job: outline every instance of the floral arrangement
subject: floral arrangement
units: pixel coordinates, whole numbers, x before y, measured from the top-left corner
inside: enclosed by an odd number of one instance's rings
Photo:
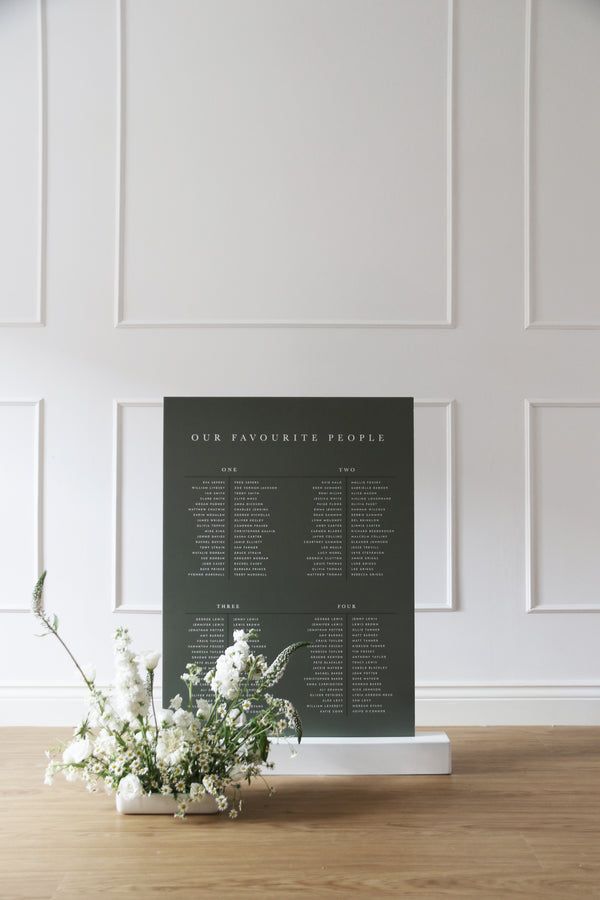
[[[55,635],[72,660],[89,690],[89,711],[68,743],[46,753],[49,759],[44,782],[51,785],[55,774],[62,773],[68,781],[83,780],[90,792],[102,788],[129,800],[149,793],[173,797],[177,804],[177,817],[184,817],[189,804],[206,796],[213,797],[218,809],[235,818],[242,809],[241,782],[250,783],[268,763],[270,736],[284,736],[291,731],[300,743],[302,732],[300,718],[290,701],[272,696],[270,690],[279,682],[293,653],[307,642],[292,643],[269,665],[263,655],[251,653],[250,643],[256,632],[234,631],[234,643],[218,658],[215,667],[202,676],[213,692],[214,700],[193,699],[193,688],[199,684],[202,674],[197,664],[188,664],[182,677],[186,701],[178,694],[170,701],[169,708],[156,710],[153,697],[154,675],[161,655],[157,652],[135,655],[127,627],[117,628],[114,641],[116,674],[114,686],[104,691],[95,684],[95,673],[81,666],[59,633],[57,617],[46,614],[43,601],[44,572],[33,589],[33,612],[47,634]]]

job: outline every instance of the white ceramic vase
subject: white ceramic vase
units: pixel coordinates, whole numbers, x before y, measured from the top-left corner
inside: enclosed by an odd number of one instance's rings
[[[178,810],[178,805],[173,797],[159,794],[150,794],[131,799],[125,799],[116,794],[116,809],[119,814],[128,815],[174,815]],[[185,815],[206,815],[218,813],[218,809],[214,798],[208,794],[203,797],[188,804]]]

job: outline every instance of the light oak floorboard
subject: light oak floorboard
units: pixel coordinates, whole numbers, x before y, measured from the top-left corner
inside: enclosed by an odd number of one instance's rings
[[[167,817],[122,817],[115,814],[113,797],[87,794],[82,785],[57,780],[52,788],[43,785],[44,748],[69,735],[64,729],[0,728],[0,899],[5,900],[64,900],[158,898],[308,897],[508,898],[600,898],[600,728],[531,728],[449,728],[453,745],[454,773],[451,777],[400,777],[272,778],[277,793],[270,798],[259,784],[246,792],[244,814],[235,822],[223,817],[191,817],[183,822]]]

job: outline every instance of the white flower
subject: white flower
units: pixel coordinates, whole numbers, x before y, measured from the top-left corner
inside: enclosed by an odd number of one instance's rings
[[[242,630],[235,630],[234,635],[234,644],[228,647],[218,659],[213,673],[209,674],[206,679],[214,692],[229,700],[234,698],[238,690],[240,679],[247,666],[250,655],[250,648],[247,642],[248,634]]]
[[[246,715],[238,709],[231,709],[228,716],[229,722],[239,728],[246,724]]]
[[[95,741],[94,750],[97,756],[99,754],[106,756],[110,756],[117,752],[118,746],[116,738],[104,729],[102,729],[99,733]]]
[[[190,784],[189,792],[190,800],[193,801],[197,800],[202,797],[205,793],[205,788],[200,784],[195,782]]]
[[[141,678],[134,655],[129,649],[130,638],[126,629],[122,628],[117,630],[115,637],[115,656],[116,670],[114,700],[115,705],[120,715],[129,723],[148,714],[149,702],[148,693]]]
[[[174,714],[174,718],[175,724],[181,728],[186,728],[190,726],[193,722],[193,715],[189,712],[179,707]]]
[[[75,741],[68,745],[64,750],[62,759],[65,764],[77,764],[81,763],[91,754],[92,750],[91,742],[86,737]]]
[[[128,647],[131,643],[131,639],[127,627],[118,627],[115,632],[114,639],[115,651],[117,652],[126,651]]]
[[[132,800],[142,795],[143,792],[141,783],[138,777],[133,774],[129,774],[120,780],[117,794],[125,800]]]
[[[156,756],[158,761],[170,766],[176,766],[182,759],[187,751],[187,746],[184,741],[181,732],[177,729],[169,729],[161,734],[156,745]]]
[[[237,691],[239,680],[241,674],[238,656],[227,653],[232,648],[228,648],[223,655],[221,655],[217,661],[213,677],[210,684],[212,691],[228,699],[233,699]]]
[[[82,666],[83,673],[88,682],[94,683],[96,676],[96,670],[93,664],[89,663]]]
[[[202,698],[196,699],[197,711],[197,716],[205,718],[209,716],[211,709],[211,704],[206,700]]]
[[[174,715],[172,710],[168,709],[162,709],[158,714],[158,719],[160,726],[165,727],[171,726],[174,721]]]
[[[155,670],[161,657],[160,653],[155,651],[151,651],[141,655],[139,658],[141,663],[148,672],[151,672]]]
[[[173,698],[171,699],[170,703],[170,707],[174,710],[178,710],[181,708],[182,702],[182,697],[178,694]]]
[[[246,767],[238,764],[231,769],[229,773],[229,777],[232,782],[238,782],[242,780],[245,776],[246,771]]]

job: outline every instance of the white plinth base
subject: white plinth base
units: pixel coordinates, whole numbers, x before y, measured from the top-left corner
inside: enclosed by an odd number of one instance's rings
[[[451,773],[451,747],[449,737],[443,732],[421,733],[411,737],[351,738],[304,738],[299,746],[293,741],[272,741],[270,759],[276,767],[268,773],[272,775],[438,775]],[[295,757],[291,756],[291,748],[298,753]]]
[[[174,815],[178,810],[178,805],[173,797],[156,794],[145,795],[131,799],[126,799],[116,794],[116,809],[119,814],[128,815]],[[208,795],[189,804],[186,811],[186,815],[201,815],[216,814],[218,810],[215,800]]]

